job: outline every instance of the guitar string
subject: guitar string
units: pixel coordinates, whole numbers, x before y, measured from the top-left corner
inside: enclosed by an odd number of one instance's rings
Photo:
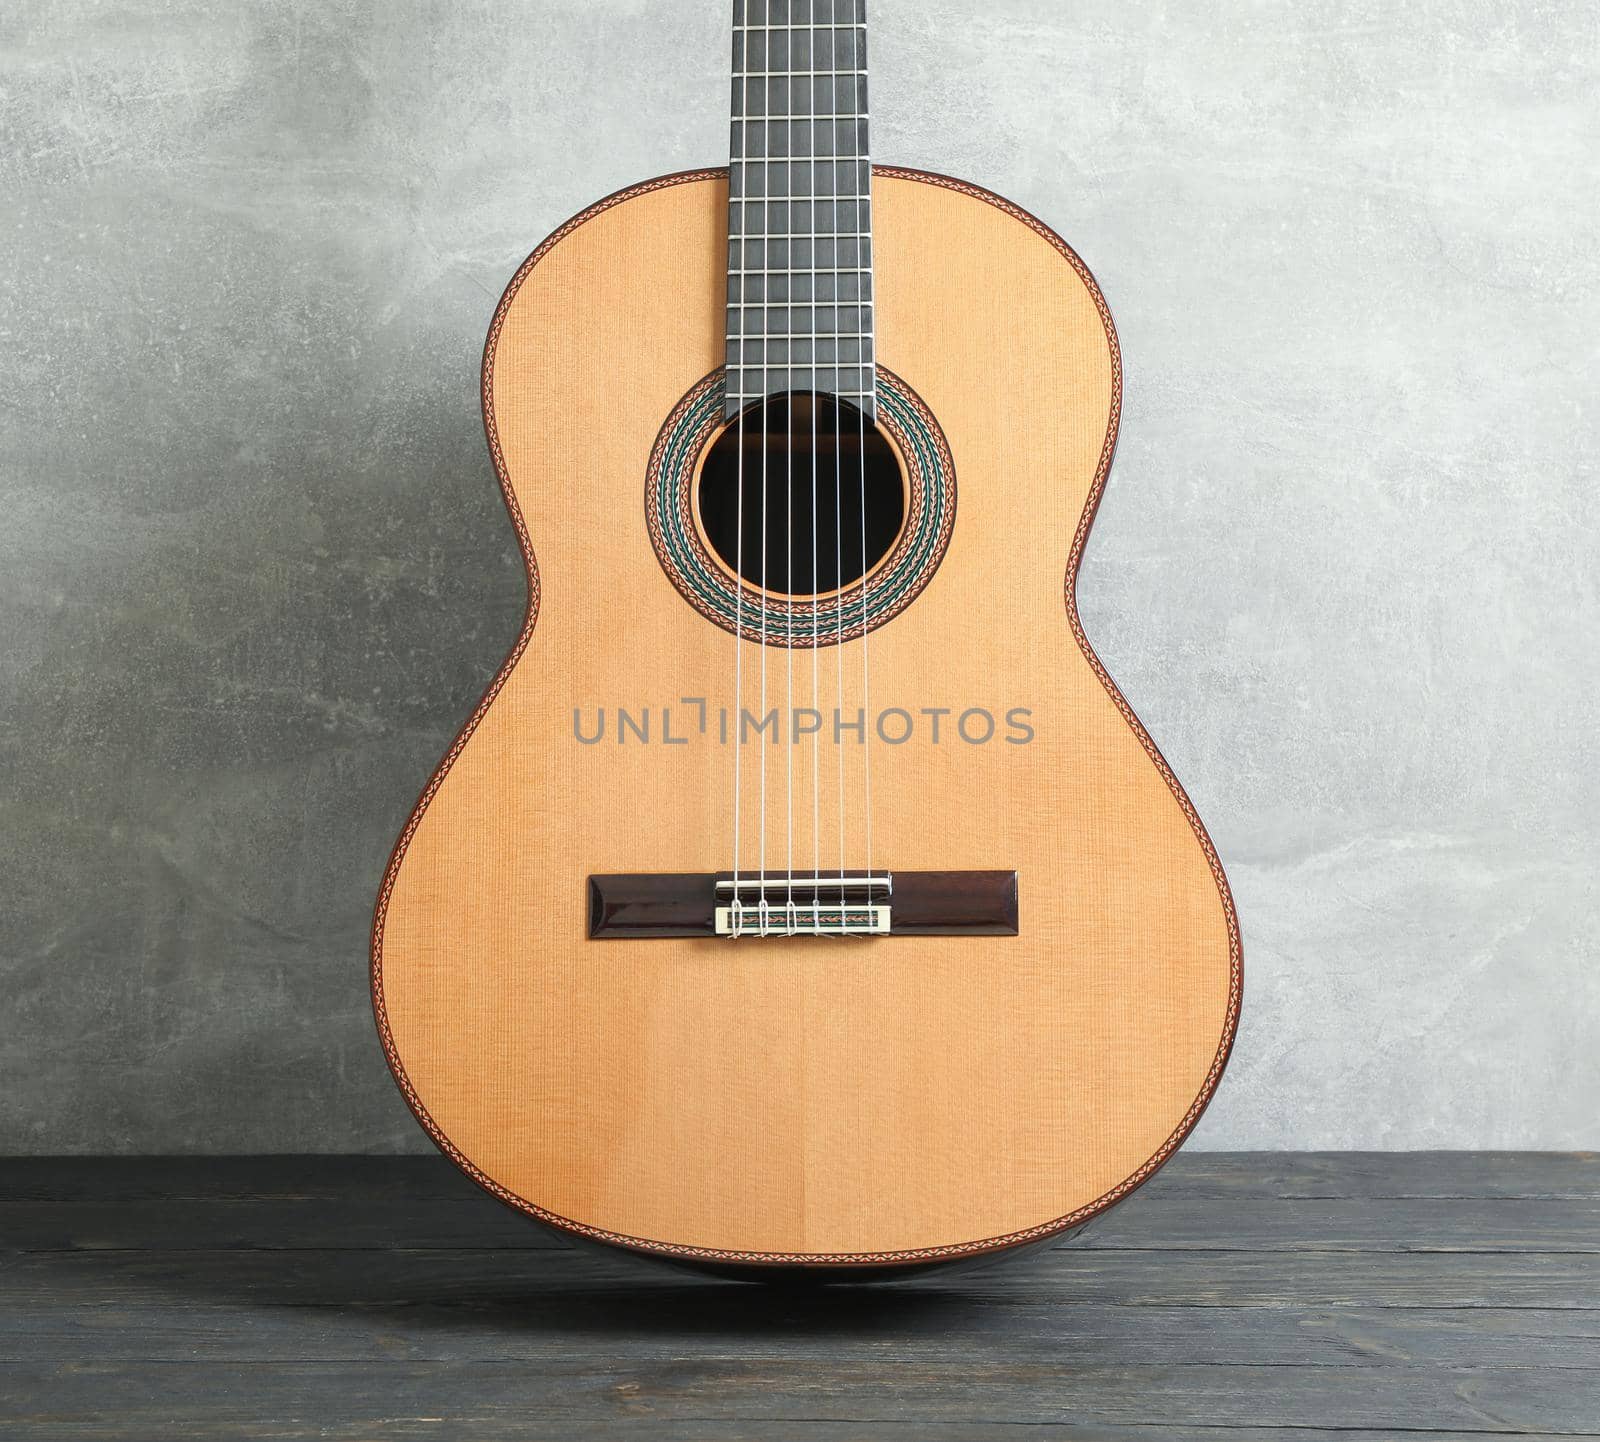
[[[811,428],[811,523],[812,593],[811,644],[813,708],[817,730],[813,733],[813,872],[811,893],[814,925],[820,921],[820,899],[816,886],[821,874],[820,809],[820,746],[821,714],[819,680],[820,616],[819,573],[820,534],[818,504],[818,431],[820,346],[817,333],[818,247],[815,235],[817,227],[818,130],[816,88],[813,80],[811,116],[807,123],[811,154],[812,229],[810,295],[811,375],[810,398]],[[812,71],[819,69],[817,50],[820,33],[814,0],[811,7],[810,60]],[[788,126],[792,153],[794,125]],[[836,148],[830,143],[830,153]]]
[[[795,584],[793,558],[794,526],[794,463],[793,320],[792,297],[786,297],[785,318],[785,433],[786,501],[785,618],[788,633],[785,639],[786,707],[782,728],[786,786],[786,891],[784,929],[789,936],[795,932],[794,872],[794,627],[798,608],[794,601]],[[794,206],[792,144],[787,146],[782,172],[785,182],[784,202],[789,220],[786,230],[790,238],[788,262],[793,269]],[[791,13],[785,39],[787,68],[794,70],[794,18]],[[793,91],[791,83],[789,108],[792,115]],[[792,122],[786,121],[785,128],[792,133]],[[768,70],[774,68],[769,53]],[[770,157],[770,134],[766,150]]]
[[[736,622],[734,630],[735,666],[734,745],[733,891],[731,901],[731,935],[736,938],[741,934],[743,919],[741,880],[742,769],[742,679],[744,644],[742,621],[744,590],[743,572],[744,546],[744,410],[745,340],[743,320],[747,298],[745,278],[746,243],[743,219],[748,151],[749,25],[738,25],[736,16],[734,43],[735,58],[741,62],[739,80],[741,86],[737,181],[741,196],[737,244],[740,261],[736,283],[730,275],[730,292],[737,290],[738,309],[729,308],[729,326],[734,332],[738,366],[726,377],[726,383],[735,386],[736,492]],[[742,30],[743,55],[738,54]]]
[[[862,607],[863,807],[865,875],[872,875],[871,717],[870,712],[868,631],[870,580],[867,569],[867,469],[865,444],[866,410],[870,396],[875,395],[875,364],[868,336],[875,334],[875,326],[868,321],[869,309],[864,303],[857,306],[860,358],[860,422]],[[857,113],[867,112],[865,9],[867,0],[859,0],[861,28],[852,30],[852,86],[856,91]],[[857,209],[857,261],[871,263],[871,169],[868,161]],[[863,145],[864,154],[871,148]]]
[[[769,535],[767,418],[769,414],[768,395],[770,376],[770,322],[769,318],[771,229],[770,224],[770,124],[763,127],[762,164],[763,169],[762,282],[761,444],[761,573],[760,630],[761,657],[759,730],[761,759],[758,918],[760,936],[770,935],[770,910],[766,891],[767,797],[768,750],[765,729],[767,720],[768,676],[767,632]],[[763,117],[771,117],[772,4],[769,0],[764,10],[764,57],[762,79]]]
[[[795,626],[801,612],[794,599],[797,589],[794,572],[794,452],[797,439],[794,424],[795,371],[792,349],[796,309],[792,276],[785,296],[791,349],[786,380],[787,501],[788,517],[786,572],[790,631],[785,649],[788,678],[788,701],[784,739],[788,796],[786,930],[792,936],[799,928],[794,894],[794,768],[799,722],[794,705],[793,661],[796,642]],[[793,221],[797,168],[795,150],[794,87],[791,83],[786,121],[785,195]],[[817,27],[813,0],[806,13],[806,67],[809,71],[807,117],[817,114]],[[810,261],[814,278],[818,207],[815,120],[806,119],[811,138],[809,212],[811,218]],[[808,303],[812,320],[809,329],[811,393],[815,392],[817,357],[815,280]],[[810,405],[813,422],[812,477],[813,501],[811,546],[813,567],[812,610],[816,609],[816,587],[814,401]],[[792,11],[788,18],[785,58],[789,71],[796,71],[797,17]],[[790,224],[790,272],[796,270],[793,246],[796,229]],[[814,743],[814,799],[816,794],[816,760]],[[813,658],[813,691],[815,687],[815,662]]]
[[[843,553],[842,456],[844,440],[844,401],[836,394],[833,403],[835,474],[835,611],[836,623],[835,650],[837,677],[837,701],[834,730],[838,788],[839,902],[842,931],[846,902],[846,845],[847,841],[846,762],[842,727],[845,695],[844,674],[844,641],[846,602],[843,578]],[[836,387],[843,373],[836,341],[834,381]],[[841,115],[836,94],[829,110],[830,115]],[[834,263],[837,268],[841,259],[836,238],[834,244]],[[835,125],[834,142],[830,149],[837,149],[837,129]],[[837,233],[837,213],[834,228]]]
[[[794,855],[794,650],[792,629],[795,621],[793,561],[794,520],[794,412],[791,368],[786,373],[786,382],[791,384],[785,395],[786,423],[786,546],[785,577],[787,613],[786,619],[790,632],[784,648],[787,678],[787,701],[782,740],[785,758],[787,802],[785,930],[793,935],[795,918],[793,877]],[[786,360],[792,364],[792,338]],[[792,336],[792,324],[786,327],[786,333]],[[786,185],[786,195],[793,186]]]

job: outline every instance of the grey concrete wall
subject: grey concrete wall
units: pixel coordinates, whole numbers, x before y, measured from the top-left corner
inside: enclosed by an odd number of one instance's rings
[[[392,1090],[371,1032],[362,966],[369,905],[387,850],[417,788],[515,634],[523,585],[480,435],[474,383],[482,334],[503,281],[539,236],[594,197],[645,175],[721,159],[726,0],[491,0],[478,4],[321,0],[9,0],[0,15],[0,499],[0,804],[0,1149],[13,1151],[412,1148],[424,1145]],[[875,0],[875,145],[879,157],[965,175],[1010,195],[1065,233],[1097,272],[1119,320],[1130,375],[1123,443],[1081,585],[1089,630],[1208,818],[1237,890],[1247,943],[1248,1001],[1231,1074],[1197,1139],[1215,1147],[1600,1145],[1597,714],[1600,528],[1596,505],[1600,44],[1594,7],[1579,0],[1328,0],[1327,4]]]

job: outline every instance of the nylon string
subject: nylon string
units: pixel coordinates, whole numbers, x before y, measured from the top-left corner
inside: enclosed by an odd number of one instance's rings
[[[813,118],[808,123],[811,145],[811,158],[813,237],[810,256],[811,418],[812,619],[811,624],[812,694],[818,729],[813,734],[813,881],[821,877],[820,774],[822,712],[819,681],[820,619],[819,576],[820,535],[818,504],[818,476],[819,346],[817,338],[817,296],[819,269],[816,238],[818,122]],[[811,62],[815,71],[818,31],[813,0],[811,35]],[[816,114],[815,84],[813,83],[812,116]],[[820,904],[820,894],[813,888],[813,904]]]
[[[758,933],[764,937],[770,933],[770,910],[766,892],[767,743],[765,729],[768,693],[768,659],[767,632],[769,535],[768,512],[768,449],[764,425],[761,434],[761,587],[760,610],[760,735],[761,759],[759,854]],[[764,143],[762,149],[763,180],[762,271],[762,355],[760,384],[763,418],[766,414],[767,387],[770,370],[769,314],[771,269],[770,262],[770,128],[772,53],[771,40],[771,0],[767,3],[764,25],[765,51],[762,74],[763,88]]]
[[[858,313],[862,318],[860,347],[862,360],[858,414],[861,506],[862,620],[863,776],[863,819],[866,875],[872,875],[871,733],[869,678],[870,674],[868,632],[870,581],[867,569],[867,474],[865,448],[865,407],[869,396],[874,390],[874,374],[866,337],[876,330],[867,319],[867,307],[864,300],[858,304]],[[871,175],[869,166],[857,209],[856,244],[859,267],[864,257],[870,263],[871,207]],[[865,58],[858,48],[864,41],[865,0],[861,0],[863,26],[852,30],[853,85],[865,92]],[[863,289],[858,274],[858,289]]]
[[[737,245],[737,282],[729,286],[737,294],[738,310],[730,306],[731,319],[736,316],[737,366],[725,382],[735,387],[736,411],[736,622],[734,630],[735,677],[733,757],[734,779],[732,933],[737,938],[742,927],[741,858],[742,791],[742,665],[744,646],[742,627],[743,595],[743,486],[744,460],[743,441],[745,350],[746,250],[743,195],[740,196],[738,237],[730,246],[730,260]],[[738,178],[741,191],[745,190],[746,165],[748,146],[749,24],[735,27],[735,47],[743,32],[744,46],[739,78],[741,97],[739,120]]]

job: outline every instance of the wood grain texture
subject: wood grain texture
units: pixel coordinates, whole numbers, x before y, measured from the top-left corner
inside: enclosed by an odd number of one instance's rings
[[[0,1433],[8,1439],[164,1438],[575,1438],[792,1439],[1102,1437],[1209,1440],[1600,1435],[1600,1256],[1593,1248],[1595,1157],[1519,1155],[1187,1155],[1071,1239],[1006,1266],[945,1273],[899,1286],[794,1290],[728,1286],[569,1244],[494,1203],[437,1157],[33,1159],[0,1167]],[[1361,1251],[1335,1252],[1317,1205],[1339,1208],[1338,1236],[1366,1238]]]
[[[674,1256],[873,1263],[949,1256],[1039,1237],[1080,1222],[1145,1179],[1192,1126],[1217,1083],[1238,1018],[1238,933],[1220,867],[1193,809],[1081,636],[1071,589],[1115,439],[1121,371],[1107,311],[1082,264],[1042,227],[980,191],[903,172],[880,172],[875,184],[880,360],[923,397],[949,438],[960,490],[956,526],[942,567],[916,603],[870,637],[871,706],[1031,708],[1036,737],[1030,745],[872,747],[873,861],[890,869],[1015,869],[1026,901],[1020,937],[818,942],[655,941],[608,946],[602,967],[585,937],[585,879],[591,872],[720,871],[731,864],[732,756],[722,747],[578,746],[573,709],[733,700],[734,640],[688,608],[660,569],[643,526],[643,474],[661,421],[721,356],[726,181],[715,171],[654,182],[585,213],[520,271],[491,332],[484,382],[491,444],[530,568],[530,626],[403,834],[377,910],[372,973],[380,1028],[402,1089],[437,1142],[501,1199],[576,1232]],[[847,745],[822,759],[821,794],[860,795],[862,758]],[[823,817],[823,866],[863,860]],[[747,763],[742,826],[747,848],[760,831],[753,763]],[[810,862],[810,807],[795,816],[794,855]],[[861,675],[860,641],[835,649],[848,677]],[[784,758],[767,754],[769,793],[783,795]],[[745,643],[746,703],[764,648]],[[785,652],[764,649],[770,677],[782,688]],[[768,805],[768,848],[785,839]]]

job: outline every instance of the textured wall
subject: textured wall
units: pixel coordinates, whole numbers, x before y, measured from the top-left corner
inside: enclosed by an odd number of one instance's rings
[[[516,632],[523,583],[479,431],[474,379],[482,334],[504,279],[545,230],[615,186],[723,156],[726,0],[486,0],[471,5],[370,0],[9,0],[0,16],[0,427],[1,965],[0,1150],[418,1148],[372,1037],[362,966],[371,893],[414,792]],[[1122,447],[1082,581],[1089,630],[1206,815],[1233,878],[1246,932],[1248,1003],[1232,1071],[1198,1138],[1218,1147],[1600,1145],[1597,709],[1596,349],[1600,38],[1592,5],[1519,0],[1282,4],[989,0],[981,28],[958,0],[875,0],[875,147],[879,157],[969,176],[1015,198],[1065,233],[1097,272],[1120,322],[1130,381]]]

